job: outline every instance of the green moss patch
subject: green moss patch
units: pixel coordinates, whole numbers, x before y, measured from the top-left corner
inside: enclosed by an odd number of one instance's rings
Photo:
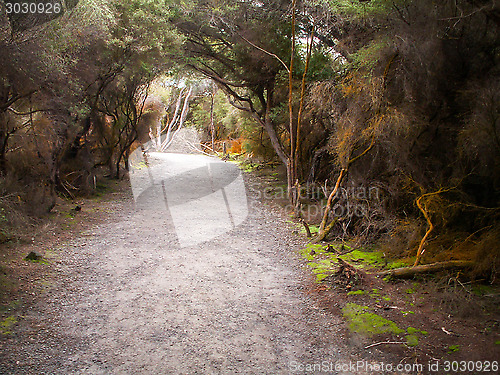
[[[338,252],[344,251],[351,248],[347,245],[343,244],[331,244],[327,245],[317,244],[308,244],[306,247],[300,250],[302,257],[307,260],[309,265],[317,276],[317,281],[320,281],[324,279],[335,271],[335,267],[338,262],[337,257],[342,259],[358,268],[375,267],[381,266],[385,264],[385,260],[381,252],[371,251],[353,250],[347,253],[337,256]],[[318,228],[312,225],[311,230],[313,231]]]
[[[316,256],[320,254],[324,254],[326,252],[325,250],[327,246],[324,246],[320,244],[308,244],[306,247],[300,250],[302,257],[309,261],[313,261],[316,257]]]
[[[384,256],[382,252],[372,251],[368,251],[370,250],[365,251],[357,249],[350,252],[346,254],[341,255],[340,257],[347,262],[352,264],[357,267],[362,268],[369,266],[384,266],[386,262]]]
[[[383,268],[388,269],[393,269],[407,267],[411,265],[412,264],[411,260],[406,259],[399,259],[388,262],[388,264]]]
[[[17,323],[17,319],[13,316],[10,316],[0,322],[0,333],[4,335],[10,334],[12,333],[11,330],[10,330],[13,325]]]
[[[407,331],[409,334],[413,334],[419,332],[420,330],[413,327],[408,327]]]
[[[317,254],[325,253],[325,249],[329,246],[339,253],[344,253],[338,257],[360,269],[371,268],[379,268],[390,269],[408,266],[411,262],[408,260],[396,260],[388,262],[383,252],[370,249],[357,249],[351,250],[352,248],[348,245],[340,243],[332,243],[328,245],[314,244],[307,245],[305,249],[302,250],[302,253],[307,255],[314,249]],[[310,229],[313,234],[319,230],[318,226],[310,225]],[[295,223],[293,224],[300,228],[300,232],[305,233],[305,229],[301,224]],[[332,258],[336,258],[337,254],[334,252],[326,252],[327,255]]]
[[[423,330],[418,329],[413,327],[408,327],[407,329],[407,333],[411,335],[419,334],[426,335],[428,334],[428,332]]]
[[[317,234],[319,231],[319,226],[315,225],[308,225],[310,231],[313,236]],[[298,224],[300,225],[300,229],[299,229],[302,234],[307,234],[307,232],[305,228],[302,224]]]
[[[362,295],[366,294],[366,291],[362,290],[358,290],[356,291],[351,291],[347,293],[348,296],[353,295]]]
[[[418,336],[416,335],[408,335],[404,338],[406,338],[406,344],[411,347],[414,347],[418,345]]]
[[[485,285],[475,285],[474,287],[473,285],[472,291],[475,295],[482,296],[486,295],[487,294],[491,294],[493,293],[493,289],[491,286]]]
[[[406,316],[410,314],[415,314],[415,312],[413,311],[402,311],[400,312],[404,315],[402,316]]]
[[[247,162],[241,162],[243,163],[239,163],[240,169],[241,169],[245,172],[252,172],[256,170],[259,166],[259,164]]]
[[[396,323],[374,313],[370,312],[371,308],[348,302],[342,311],[344,316],[347,320],[351,331],[369,336],[373,336],[379,334],[384,334],[388,333],[397,335],[405,332],[397,326]]]
[[[316,262],[309,262],[307,266],[311,267],[313,272],[316,276],[316,282],[320,282],[327,277],[333,273],[335,269],[335,262],[329,259],[324,259]]]

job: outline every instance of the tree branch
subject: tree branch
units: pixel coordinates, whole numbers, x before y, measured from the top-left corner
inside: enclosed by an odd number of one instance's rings
[[[288,67],[276,54],[269,52],[253,43],[238,33],[239,38],[240,37],[249,44],[255,48],[278,60],[288,73],[290,73],[290,69]]]
[[[27,112],[19,112],[16,110],[10,107],[9,107],[5,110],[7,110],[15,114],[15,115],[24,116],[33,114],[41,112],[50,112],[50,109],[44,109],[34,110]]]

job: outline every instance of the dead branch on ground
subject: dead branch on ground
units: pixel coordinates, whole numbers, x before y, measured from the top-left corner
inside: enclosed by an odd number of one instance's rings
[[[472,267],[475,263],[471,261],[467,261],[454,260],[450,261],[440,262],[435,263],[408,267],[399,268],[378,272],[377,275],[382,276],[389,276],[397,278],[410,278],[418,274],[439,272],[440,271],[450,269],[462,269]]]

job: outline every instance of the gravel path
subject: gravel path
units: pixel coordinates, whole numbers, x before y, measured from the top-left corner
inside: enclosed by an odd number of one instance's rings
[[[339,364],[362,360],[374,360],[369,353],[360,354],[356,348],[349,347],[341,334],[344,323],[338,318],[319,310],[304,291],[307,277],[295,252],[304,244],[304,239],[294,234],[285,222],[284,212],[256,200],[256,191],[248,186],[248,208],[242,223],[208,241],[194,244],[180,240],[176,230],[175,210],[165,211],[165,201],[160,199],[166,188],[157,182],[152,190],[141,189],[135,208],[110,217],[107,223],[84,233],[64,246],[64,255],[56,262],[57,282],[39,303],[27,312],[18,332],[10,339],[16,347],[15,356],[3,352],[0,373],[25,374],[265,374],[324,373],[317,367],[315,371],[306,371],[305,365]],[[228,167],[221,167],[222,174],[236,179],[228,162]],[[210,204],[205,202],[196,205],[203,215]],[[191,217],[193,236],[197,233],[197,221]],[[155,166],[166,165],[167,161],[156,159]],[[184,185],[190,187],[189,172]]]

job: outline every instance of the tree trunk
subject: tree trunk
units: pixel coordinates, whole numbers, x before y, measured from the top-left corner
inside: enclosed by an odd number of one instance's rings
[[[6,156],[9,134],[6,127],[6,116],[5,112],[0,112],[0,175],[5,175],[7,167]]]
[[[333,226],[339,219],[334,219],[331,223],[327,225],[328,219],[329,214],[333,203],[339,189],[341,183],[347,171],[346,169],[342,169],[339,175],[334,188],[330,195],[329,195],[320,226],[317,236],[313,241],[313,244],[323,240],[328,234],[333,227]]]
[[[307,181],[308,184],[312,184],[314,181],[316,177],[316,172],[317,168],[319,168],[321,160],[321,157],[328,152],[327,146],[323,146],[323,147],[315,151],[312,158],[310,170],[309,175]]]
[[[333,191],[328,198],[327,205],[324,212],[323,217],[317,237],[314,239],[313,243],[317,243],[325,238],[333,227],[335,223],[339,220],[338,218],[334,219],[330,224],[326,225],[328,217],[332,204],[333,199],[337,193],[343,178],[347,171],[347,169],[350,165],[370,151],[374,145],[375,137],[373,136],[371,140],[370,145],[361,153],[357,156],[348,160],[346,168],[342,168]]]
[[[125,170],[128,172],[130,170],[129,161],[130,151],[130,147],[128,147],[125,151],[123,158],[124,160]]]
[[[61,163],[68,145],[68,126],[66,128],[58,140],[53,150],[51,155],[50,166],[49,178],[50,198],[51,200],[47,208],[47,212],[49,212],[55,207],[56,203],[56,194],[57,190],[61,188],[62,184],[60,177],[60,171]]]
[[[432,222],[428,211],[426,205],[421,202],[423,198],[428,197],[442,193],[447,191],[450,189],[444,189],[442,188],[437,191],[421,195],[416,201],[417,206],[424,216],[428,225],[428,228],[425,234],[421,240],[418,248],[415,261],[413,267],[418,266],[419,262],[420,262],[421,258],[425,251],[424,246],[429,236],[434,229],[434,226]]]
[[[215,136],[214,117],[214,94],[212,91],[211,96],[211,100],[210,115],[210,119],[211,139],[211,144],[212,149],[213,153],[215,150]]]
[[[293,178],[294,176],[293,163],[292,159],[288,159],[286,163],[287,181],[287,195],[292,204],[294,203],[294,198],[293,200],[294,194],[294,185]]]
[[[115,174],[116,172],[115,178],[118,179],[120,178],[120,165],[122,157],[121,152],[120,155],[119,154],[118,159],[115,165]]]
[[[294,158],[294,166],[295,178],[300,180],[302,176],[302,172],[299,173],[299,159],[301,154],[300,149],[300,135],[302,115],[304,105],[306,80],[308,70],[311,56],[312,52],[314,33],[314,26],[313,26],[307,46],[306,50],[306,60],[303,74],[301,84],[301,88],[299,108],[297,118],[296,136],[296,140]]]
[[[181,112],[179,116],[179,123],[177,128],[174,133],[170,135],[170,138],[166,138],[164,143],[162,146],[162,151],[163,151],[169,147],[173,141],[175,137],[181,129],[183,125],[189,109],[189,102],[192,92],[192,87],[190,87],[184,99],[183,107]],[[168,143],[167,140],[168,139]]]
[[[257,113],[253,113],[254,118],[260,123],[268,135],[270,139],[272,146],[279,158],[286,168],[287,174],[287,192],[289,199],[291,193],[293,184],[292,163],[290,156],[286,154],[280,141],[277,134],[270,117],[273,90],[270,86],[267,90],[266,111],[263,119],[259,117]]]
[[[1,131],[0,129],[0,175],[5,175],[7,167],[6,155],[7,147],[8,143],[9,133],[2,129]]]
[[[167,127],[167,132],[165,136],[165,140],[163,142],[159,142],[160,146],[158,150],[156,150],[161,152],[166,150],[170,144],[172,139],[175,135],[175,132],[172,136],[172,131],[178,120],[178,115],[179,111],[182,101],[182,97],[184,93],[184,89],[181,89],[178,96],[175,107],[174,113],[170,122]],[[161,130],[158,135],[159,136],[161,141]]]
[[[82,138],[84,138],[89,131],[91,127],[92,122],[91,120],[91,116],[88,116],[82,121],[83,125],[79,132],[75,136],[73,140],[67,148],[64,157],[66,159],[73,159],[77,157],[79,151],[83,146],[82,142]]]
[[[290,146],[289,162],[287,163],[288,197],[293,205],[295,203],[293,200],[294,195],[292,189],[296,178],[295,163],[295,142],[296,144],[295,135],[295,129],[293,119],[293,77],[294,59],[296,39],[295,30],[295,21],[296,17],[295,13],[296,5],[296,0],[292,0],[292,22],[291,26],[292,40],[290,58],[290,63],[288,73],[288,98],[289,120]]]

